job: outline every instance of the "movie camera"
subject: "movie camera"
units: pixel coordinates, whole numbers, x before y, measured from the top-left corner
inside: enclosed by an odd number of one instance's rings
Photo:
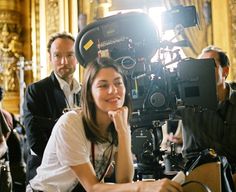
[[[159,163],[164,153],[160,151],[160,145],[162,141],[162,134],[161,127],[164,121],[174,114],[179,107],[189,105],[197,105],[208,108],[215,108],[216,104],[214,66],[214,61],[210,59],[206,60],[198,59],[182,59],[179,53],[179,49],[171,50],[175,46],[186,46],[186,40],[175,42],[162,40],[156,27],[152,20],[147,14],[139,12],[128,12],[130,13],[118,14],[100,19],[95,22],[88,25],[78,34],[75,44],[76,56],[80,64],[84,67],[98,56],[108,56],[114,59],[121,66],[127,77],[129,84],[129,93],[132,99],[133,111],[133,116],[130,123],[132,128],[132,152],[137,156],[139,174],[149,175],[154,173],[161,173],[163,168]],[[165,30],[172,29],[177,26],[182,26],[181,29],[198,25],[196,10],[194,6],[178,6],[162,14]],[[173,60],[166,64],[160,59],[155,62],[151,62],[152,57],[156,54],[161,54],[165,50],[170,51],[175,56]],[[172,69],[168,68],[168,64],[178,62],[177,68]],[[154,174],[155,179],[162,176]]]

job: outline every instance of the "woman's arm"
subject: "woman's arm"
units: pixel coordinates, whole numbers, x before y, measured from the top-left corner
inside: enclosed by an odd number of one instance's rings
[[[139,182],[129,183],[115,184],[99,183],[95,175],[95,172],[91,163],[86,163],[79,165],[75,166],[71,166],[71,168],[75,173],[77,175],[78,179],[87,192],[102,192],[106,191],[113,192],[182,192],[182,188],[179,184],[168,179],[164,179],[158,180],[154,182]]]
[[[113,192],[181,192],[183,191],[180,185],[179,184],[168,179],[163,179],[152,182],[141,182],[143,181],[131,183],[115,184],[111,184],[99,183],[95,185],[94,186],[92,190],[94,192],[102,192],[106,191]]]
[[[131,182],[133,179],[134,173],[134,169],[132,156],[131,147],[131,139],[130,132],[128,129],[127,131],[121,134],[121,132],[118,136],[118,150],[115,155],[115,170],[116,182],[119,183]]]
[[[78,165],[74,166],[71,166],[71,168],[75,173],[80,183],[86,190],[88,192],[92,191],[92,187],[96,184],[99,183],[99,180],[97,179],[95,171],[91,163],[85,163],[83,164]]]
[[[134,174],[134,170],[133,163],[131,148],[131,134],[130,127],[128,124],[128,109],[127,107],[123,107],[115,111],[111,111],[110,110],[109,115],[113,121],[118,135],[118,149],[115,155],[115,168],[116,182],[119,183],[124,183],[131,182],[133,178]]]

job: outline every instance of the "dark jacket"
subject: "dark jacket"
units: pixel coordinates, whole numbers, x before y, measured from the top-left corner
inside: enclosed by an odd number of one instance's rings
[[[199,154],[199,152],[207,148],[211,148],[215,150],[218,155],[226,156],[228,160],[235,172],[236,172],[236,141],[235,143],[236,137],[236,84],[234,83],[226,84],[230,89],[229,97],[223,102],[219,103],[217,111],[209,110],[197,110],[194,108],[187,108],[182,111],[183,129],[183,156],[190,159],[194,157]]]
[[[29,147],[36,155],[29,154],[27,164],[27,168],[30,172],[32,168],[35,173],[36,168],[41,164],[43,153],[52,131],[53,127],[58,119],[63,113],[63,109],[65,109],[67,105],[66,104],[65,96],[63,91],[60,87],[59,83],[55,76],[53,71],[50,76],[43,79],[28,86],[25,93],[25,97],[23,106],[24,120],[24,125],[26,129],[27,138]],[[77,104],[79,107],[79,94],[75,94]]]

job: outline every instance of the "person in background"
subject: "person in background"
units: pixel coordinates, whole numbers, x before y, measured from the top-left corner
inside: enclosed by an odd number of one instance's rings
[[[152,182],[145,182],[141,181],[132,183],[134,172],[133,162],[131,148],[131,132],[129,123],[129,119],[131,112],[131,102],[128,94],[127,83],[126,79],[119,66],[115,61],[109,58],[99,58],[87,65],[85,72],[81,95],[81,109],[76,110],[65,113],[58,121],[53,129],[52,133],[44,153],[42,163],[37,170],[37,174],[30,182],[26,191],[81,191],[81,188],[89,192],[94,191],[98,192],[111,191],[124,192],[129,191],[168,192],[173,192],[182,191],[181,185],[168,179],[163,179]],[[112,161],[115,161],[115,170],[116,184],[112,184],[104,183],[103,180],[110,166]]]
[[[24,115],[23,119],[23,123],[26,129],[27,140],[29,147],[29,152],[27,160],[27,168],[26,177],[27,182],[35,176],[37,167],[41,164],[43,153],[54,126],[59,117],[63,114],[63,111],[72,109],[79,106],[80,89],[80,85],[73,76],[76,69],[77,62],[74,50],[74,37],[70,34],[65,32],[53,34],[50,38],[47,47],[50,62],[53,70],[50,76],[43,79],[28,86],[25,93],[25,97],[23,107],[23,111]]]
[[[206,110],[197,110],[194,108],[188,107],[190,108],[185,109],[182,115],[183,129],[183,155],[188,159],[190,159],[196,155],[201,151],[207,148],[211,148],[215,150],[218,155],[226,156],[231,166],[232,170],[235,176],[236,170],[236,126],[236,84],[232,82],[227,84],[226,79],[229,73],[229,69],[230,65],[229,60],[227,56],[221,49],[214,46],[210,46],[203,49],[201,54],[199,56],[200,59],[209,58],[213,58],[215,62],[216,91],[218,102],[218,107],[216,111]]]
[[[3,155],[7,152],[7,148],[6,139],[3,132],[2,127],[1,125],[0,130],[0,158],[4,156]]]
[[[25,191],[26,187],[25,183],[26,175],[26,169],[25,160],[23,156],[25,140],[24,135],[25,131],[23,126],[21,127],[18,126],[20,123],[16,118],[14,114],[4,109],[0,109],[0,167],[4,166],[8,172],[1,170],[0,179],[0,184],[2,181],[2,185],[0,185],[0,191],[7,191],[9,190],[15,192],[21,192]],[[1,93],[0,100],[3,96],[3,90],[0,86],[0,95]]]
[[[9,192],[13,191],[12,190],[12,179],[10,170],[8,152],[7,139],[8,139],[12,129],[13,123],[13,121],[9,112],[3,109],[0,109],[0,179],[0,191]],[[3,97],[3,89],[4,88],[0,87],[0,101],[2,101]]]
[[[0,158],[1,158],[6,154],[7,150],[7,146],[6,141],[8,138],[10,134],[11,130],[13,127],[13,120],[11,114],[7,111],[1,108],[0,109]],[[3,98],[4,92],[3,88],[0,85],[0,102],[1,102]]]
[[[165,149],[171,143],[169,142],[176,144],[174,145],[182,146],[183,142],[182,137],[182,126],[183,128],[182,120],[167,120],[163,126],[162,127],[163,139],[162,143],[162,147]]]

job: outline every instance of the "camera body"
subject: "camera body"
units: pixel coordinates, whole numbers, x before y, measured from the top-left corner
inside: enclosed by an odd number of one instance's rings
[[[151,19],[147,14],[138,12],[131,12],[129,13],[119,14],[104,18],[86,26],[78,35],[75,42],[75,51],[78,62],[84,67],[91,61],[98,57],[105,56],[113,58],[122,68],[127,78],[129,85],[128,90],[132,101],[133,109],[133,116],[130,123],[132,130],[132,150],[136,157],[143,173],[147,170],[152,170],[155,164],[154,177],[162,177],[156,173],[162,171],[163,167],[159,163],[162,157],[163,153],[160,149],[160,145],[162,141],[162,137],[161,123],[165,120],[169,119],[169,116],[175,113],[178,108],[188,105],[195,106],[197,105],[206,108],[215,109],[217,105],[215,79],[215,64],[213,59],[187,59],[183,60],[179,58],[177,67],[171,70],[160,61],[152,63],[151,59],[159,49],[167,45],[162,43],[157,30]],[[192,26],[196,25],[196,17],[193,21]],[[193,15],[196,14],[196,9],[190,8],[195,11]],[[191,26],[189,20],[187,27]],[[181,7],[181,11],[186,10]]]
[[[118,59],[119,61],[124,67],[129,68],[134,67],[132,62],[138,58],[145,58],[150,60],[156,52],[158,47],[156,45],[157,42],[160,42],[160,39],[154,24],[147,14],[144,13],[134,12],[123,14],[119,14],[103,18],[99,20],[86,26],[78,35],[75,42],[76,56],[79,62],[82,66],[86,67],[87,63],[93,60],[99,56],[108,56],[116,60]]]

